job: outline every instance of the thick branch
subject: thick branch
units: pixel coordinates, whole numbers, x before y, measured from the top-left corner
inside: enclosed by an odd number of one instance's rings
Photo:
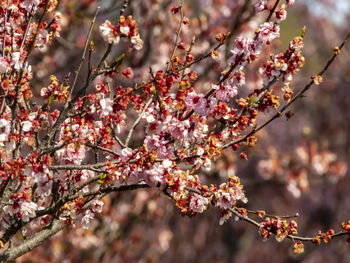
[[[0,262],[10,262],[14,260],[20,256],[30,251],[41,244],[50,237],[54,235],[58,232],[62,230],[64,228],[64,224],[61,223],[58,219],[54,219],[52,223],[46,228],[35,234],[30,238],[26,239],[16,246],[12,246],[5,252],[1,255],[0,256]]]

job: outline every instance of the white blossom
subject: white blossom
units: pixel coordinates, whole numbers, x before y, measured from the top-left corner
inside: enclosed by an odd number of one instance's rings
[[[110,114],[113,110],[112,106],[114,101],[109,98],[104,98],[100,100],[101,112],[101,116],[106,116]]]
[[[7,72],[9,68],[9,63],[2,57],[0,57],[0,73],[7,73]]]
[[[37,6],[40,4],[40,0],[26,0],[21,3],[21,7],[22,7],[28,12],[35,11]]]
[[[25,132],[29,132],[32,128],[32,122],[30,121],[23,121],[22,124],[22,131]]]

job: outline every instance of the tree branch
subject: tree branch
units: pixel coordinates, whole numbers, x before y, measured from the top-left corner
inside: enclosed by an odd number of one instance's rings
[[[24,240],[16,246],[12,246],[0,256],[0,262],[10,262],[14,260],[20,256],[40,245],[46,240],[60,231],[64,228],[64,224],[62,223],[57,219],[53,219],[52,223],[50,225],[39,232],[35,234],[31,237],[27,239]]]
[[[270,123],[275,119],[281,116],[283,112],[287,109],[297,100],[303,97],[304,93],[309,90],[311,86],[315,83],[314,79],[312,77],[312,79],[309,83],[305,85],[303,89],[298,92],[294,97],[275,114],[268,120],[264,123],[258,127],[254,129],[246,135],[239,139],[231,142],[223,146],[223,149],[227,148],[235,144],[237,144],[246,141],[246,139],[250,136],[254,134],[266,126]],[[317,76],[321,76],[324,74],[335,59],[340,53],[340,51],[344,46],[350,37],[350,31],[339,47],[339,52],[334,52],[333,56],[329,60],[326,64],[324,68],[319,72]]]

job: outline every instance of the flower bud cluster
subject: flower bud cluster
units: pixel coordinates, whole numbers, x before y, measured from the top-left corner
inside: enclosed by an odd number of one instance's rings
[[[222,183],[219,187],[215,185],[205,186],[207,185],[201,185],[198,179],[198,176],[190,176],[183,172],[178,171],[167,177],[167,181],[168,189],[171,190],[171,193],[183,215],[188,215],[192,216],[197,213],[201,213],[207,209],[210,203],[221,209],[223,213],[223,217],[219,220],[221,225],[232,215],[229,209],[233,209],[239,201],[244,203],[248,202],[242,189],[243,188],[238,177],[234,176],[230,176],[227,183]]]
[[[135,20],[130,16],[127,17],[121,16],[117,26],[115,26],[108,20],[101,24],[99,28],[101,35],[105,41],[106,41],[110,44],[116,45],[120,42],[120,38],[126,38],[130,40],[133,48],[139,50],[143,47],[143,42],[140,38],[138,31],[138,27]]]
[[[68,93],[68,89],[69,87],[64,85],[63,82],[61,85],[59,82],[56,76],[52,75],[51,74],[50,79],[51,83],[50,84],[47,88],[45,87],[41,89],[41,96],[49,99],[49,103],[56,101],[59,103],[63,103],[67,99]]]
[[[283,53],[278,54],[274,56],[271,60],[264,64],[262,68],[261,67],[259,71],[263,78],[264,85],[268,85],[272,81],[281,77],[283,82],[285,86],[284,88],[285,96],[284,96],[287,101],[290,99],[291,91],[289,87],[290,82],[293,80],[293,75],[298,72],[305,62],[305,60],[300,51],[303,47],[303,37],[295,37],[290,43],[288,50]]]
[[[277,241],[280,242],[284,240],[288,235],[296,235],[297,233],[297,224],[295,221],[291,220],[289,223],[285,220],[283,220],[279,218],[272,218],[267,217],[262,223],[260,223],[259,233],[262,239],[265,240],[269,239],[270,235],[273,234],[275,235]]]

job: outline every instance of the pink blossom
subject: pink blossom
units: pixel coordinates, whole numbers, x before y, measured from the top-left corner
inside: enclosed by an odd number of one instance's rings
[[[338,180],[339,179],[345,176],[348,169],[348,166],[346,162],[333,162],[335,163],[331,163],[329,169],[329,177],[332,183],[333,182],[337,182]]]
[[[242,53],[246,51],[247,45],[248,40],[245,38],[241,36],[240,36],[235,39],[235,49],[239,52],[237,53]]]
[[[258,170],[260,175],[266,180],[267,180],[271,179],[274,173],[275,169],[274,163],[272,160],[268,159],[269,160],[262,160],[258,162]]]
[[[1,57],[0,58],[0,73],[7,73],[8,70],[10,65],[9,66],[9,62],[8,59]]]
[[[0,133],[0,146],[4,147],[4,145],[5,147],[4,142],[8,141],[8,135],[5,133]]]
[[[23,202],[21,205],[20,214],[21,212],[21,217],[24,222],[27,222],[31,219],[29,218],[34,218],[36,216],[37,204],[33,202]]]
[[[149,123],[152,123],[156,121],[157,117],[156,116],[156,112],[157,112],[154,107],[154,104],[151,104],[146,110],[142,117],[142,118],[147,119],[145,120]]]
[[[170,131],[172,136],[177,139],[182,139],[187,137],[189,133],[188,131],[190,127],[190,123],[189,120],[182,121],[178,121],[180,120],[173,118],[169,125],[170,127]]]
[[[88,229],[91,221],[94,219],[94,215],[91,210],[87,210],[81,221],[82,225],[84,229]]]
[[[19,207],[17,203],[15,204],[14,205],[12,200],[10,200],[10,204],[5,206],[3,209],[3,211],[4,213],[9,215],[11,216],[17,213],[18,212],[20,207]]]
[[[213,98],[208,98],[208,99],[198,95],[194,92],[191,92],[185,99],[186,106],[193,110],[200,115],[205,116],[207,116],[210,112],[215,103],[215,99]]]
[[[259,12],[264,11],[267,7],[267,1],[265,0],[261,0],[255,4],[255,8],[256,12]]]
[[[257,55],[259,54],[261,50],[261,46],[262,42],[259,40],[252,39],[248,39],[243,37],[237,37],[235,40],[234,50],[231,50],[232,55],[231,60],[230,58],[232,64],[236,63],[240,58],[241,64],[242,65],[246,65],[244,64],[248,63],[248,58],[252,55]],[[244,54],[243,56],[242,58],[242,54]]]
[[[141,178],[142,178],[143,170],[141,168],[137,168],[131,171],[131,172],[127,174],[123,170],[123,174],[122,176],[126,177],[126,184],[130,185],[131,184],[135,184],[139,183]]]
[[[206,210],[208,203],[208,199],[200,195],[196,194],[194,194],[193,196],[192,194],[191,200],[189,205],[192,211],[196,212],[197,213],[201,213],[205,210]]]
[[[131,67],[129,67],[125,69],[122,71],[122,73],[127,79],[131,79],[133,76],[133,72]]]
[[[41,30],[38,34],[38,39],[36,45],[39,48],[43,48],[46,43],[48,42],[49,38],[49,34],[47,30]]]
[[[219,221],[219,225],[223,225],[230,217],[231,219],[232,213],[230,211],[226,210],[224,210],[223,212],[222,210],[221,216]]]
[[[121,152],[121,156],[122,160],[126,161],[127,160],[133,155],[133,153],[132,149],[128,148],[124,148]]]
[[[171,167],[173,164],[173,163],[170,159],[166,159],[162,162],[162,166],[167,169]]]
[[[289,5],[293,5],[295,2],[295,0],[286,0],[287,4]]]
[[[52,185],[53,181],[52,180],[52,176],[49,170],[46,166],[42,166],[35,170],[32,170],[30,167],[27,175],[32,177],[34,182],[37,184],[37,188],[35,192],[41,197],[45,197],[50,195],[51,193]]]
[[[279,33],[280,29],[278,25],[277,25],[272,22],[266,22],[261,25],[260,25],[259,29],[258,40],[262,42],[262,43],[266,43],[278,37],[279,37]]]
[[[304,164],[307,164],[309,161],[309,156],[308,149],[306,147],[302,146],[298,146],[295,150],[296,157]]]
[[[197,122],[193,131],[192,135],[191,135],[199,141],[204,138],[207,134],[209,130],[208,125],[204,123],[201,122]]]
[[[285,20],[287,16],[287,11],[283,8],[281,8],[281,9],[275,12],[276,18],[277,23],[281,23],[280,22]]]
[[[232,98],[237,95],[238,91],[237,87],[233,85],[234,86],[227,85],[229,86],[223,85],[218,86],[216,85],[212,85],[213,90],[214,89],[217,89],[216,94],[216,98],[219,100],[228,102],[226,101],[228,101]]]
[[[323,152],[323,153],[314,155],[311,162],[311,166],[316,174],[321,175],[326,174],[329,168],[329,165],[330,163],[335,161],[336,159],[336,155],[332,153],[327,152]]]
[[[165,140],[158,135],[154,135],[152,136],[146,136],[145,141],[145,143],[149,152],[153,150],[156,150],[159,158],[164,158],[168,157],[172,155],[172,148],[169,142]]]
[[[231,97],[230,97],[228,93],[225,89],[221,87],[215,94],[215,97],[219,100],[225,101],[229,101]]]
[[[63,21],[62,17],[62,13],[58,11],[57,10],[54,14],[54,18],[57,23],[61,26]],[[61,28],[57,30],[56,29],[54,36],[56,37],[60,37],[60,34]]]
[[[104,202],[100,200],[94,200],[92,203],[92,205],[91,210],[95,213],[101,213],[103,208]]]
[[[233,208],[231,207],[235,204],[236,200],[235,196],[228,192],[224,192],[220,191],[220,196],[217,201],[215,205],[222,209],[226,209]]]
[[[90,170],[81,170],[80,173],[81,173],[80,176],[80,181],[82,182],[86,182],[88,179],[93,177],[94,176],[94,172]]]
[[[212,163],[210,159],[211,158],[205,157],[203,161],[204,161],[203,164],[203,166],[204,170],[209,171],[210,171],[212,167]]]
[[[144,173],[144,179],[147,184],[152,187],[159,187],[160,189],[164,189],[166,186],[165,176],[165,172],[164,168],[160,165],[156,166],[156,165],[151,168],[153,169],[146,170]]]
[[[77,149],[75,145],[75,148],[73,149],[72,147],[68,147],[67,150],[67,161],[69,160],[76,164],[82,164],[80,163],[84,160],[86,151],[85,147],[82,145],[80,145]]]
[[[184,100],[186,104],[187,107],[191,109],[195,109],[194,108],[199,102],[202,97],[198,95],[194,92],[189,93],[188,95]]]
[[[245,77],[244,72],[240,71],[239,71],[235,73],[234,78],[235,83],[239,86],[243,85],[247,82],[245,82]]]
[[[252,39],[248,39],[250,40],[247,40],[247,49],[249,53],[257,55],[260,54],[262,47],[262,46],[260,42]]]
[[[236,186],[233,188],[234,192],[234,197],[236,200],[240,200],[241,202],[246,203],[248,202],[248,199],[246,198],[242,189]]]
[[[86,150],[84,146],[82,145],[81,144],[78,148],[75,144],[71,143],[73,144],[69,144],[67,147],[56,151],[56,157],[61,163],[68,164],[73,164],[80,165],[85,158]]]

